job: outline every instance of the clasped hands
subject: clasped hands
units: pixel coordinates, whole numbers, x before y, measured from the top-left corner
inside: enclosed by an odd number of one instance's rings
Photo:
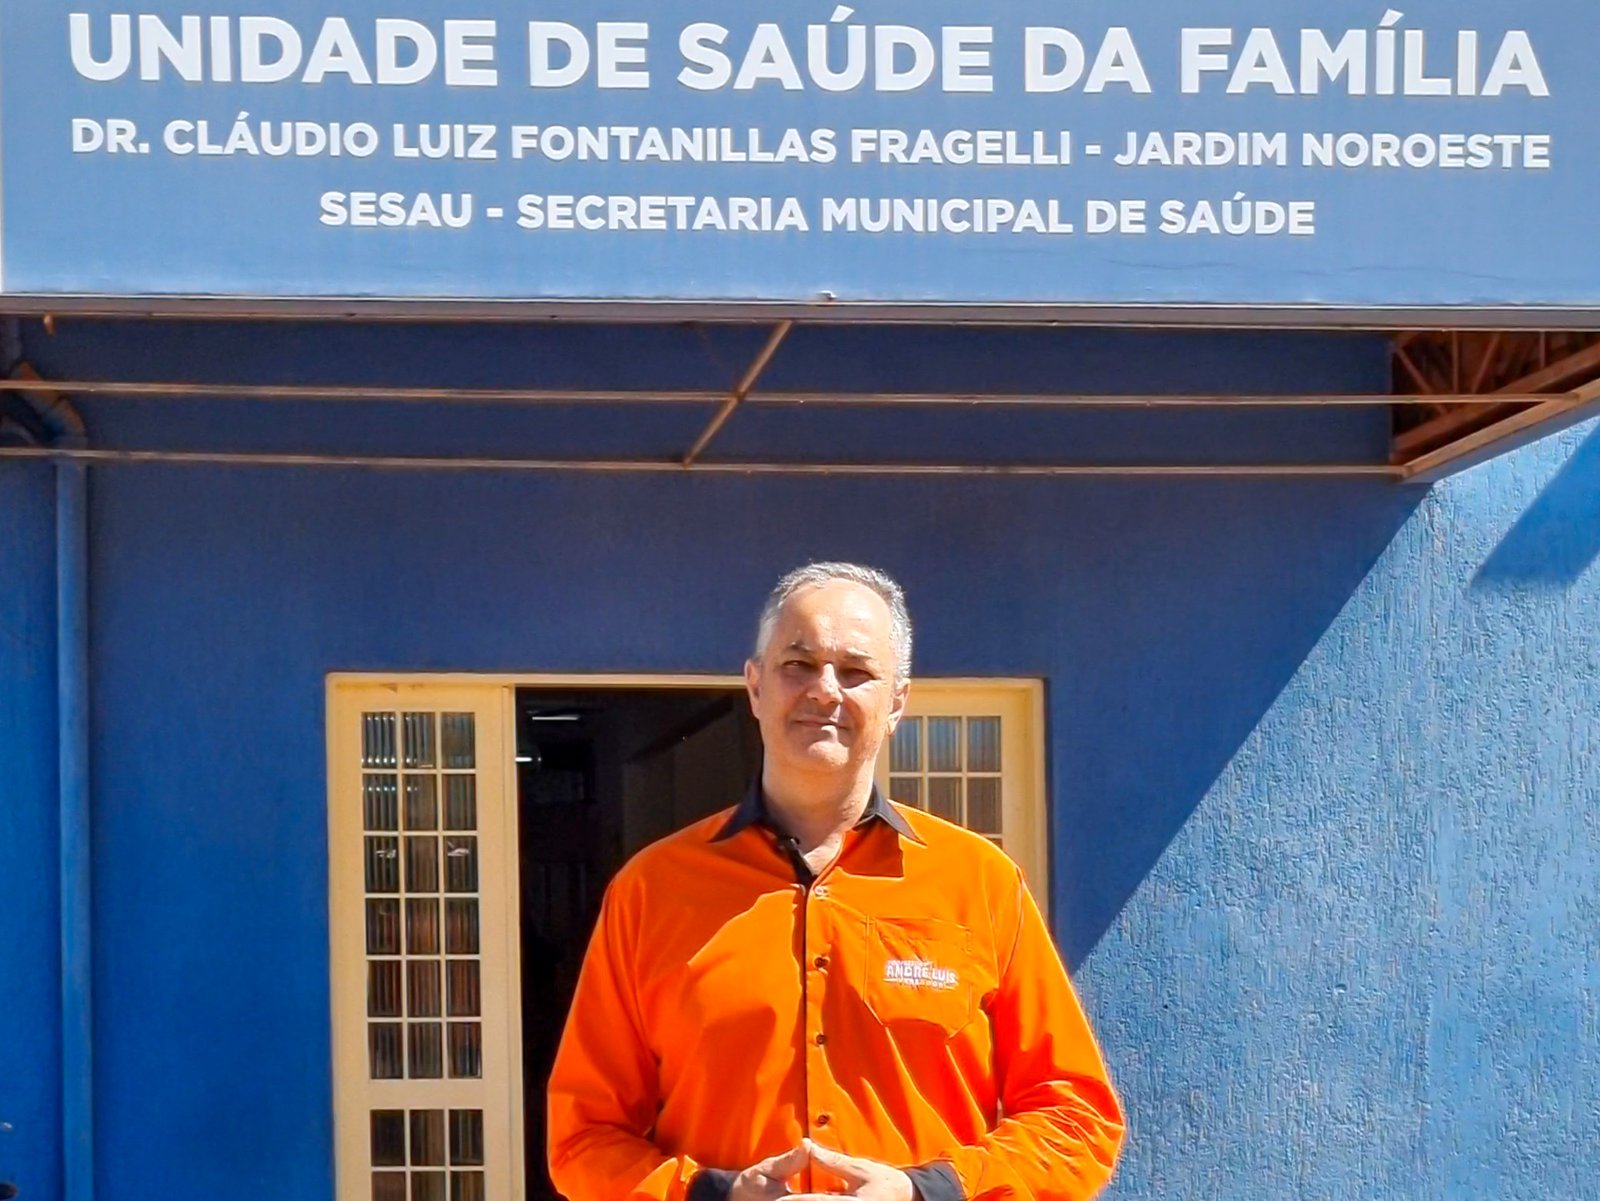
[[[733,1183],[729,1201],[815,1201],[846,1196],[860,1198],[864,1201],[915,1201],[915,1189],[909,1176],[903,1170],[871,1160],[850,1156],[804,1139],[799,1146],[783,1154],[766,1159],[740,1172]],[[842,1193],[826,1194],[792,1193],[787,1182],[789,1178],[804,1170],[808,1164],[815,1164],[843,1181],[846,1187]]]

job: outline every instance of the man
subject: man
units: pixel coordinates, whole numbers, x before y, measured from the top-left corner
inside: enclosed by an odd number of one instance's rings
[[[1124,1121],[1089,1029],[1042,919],[1015,865],[987,840],[919,811],[887,803],[874,787],[874,762],[905,711],[912,635],[900,587],[879,571],[848,564],[815,564],[786,575],[768,599],[744,678],[763,741],[762,773],[742,803],[648,847],[623,868],[607,891],[550,1082],[549,1150],[552,1179],[569,1201],[769,1201],[790,1194],[852,1194],[866,1201],[1084,1201],[1110,1177]]]

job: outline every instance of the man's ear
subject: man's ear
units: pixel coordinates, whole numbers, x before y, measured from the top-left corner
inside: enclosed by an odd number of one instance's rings
[[[744,667],[744,680],[752,715],[759,719],[760,679],[760,665],[754,658],[747,660]]]
[[[892,735],[897,728],[904,715],[909,696],[910,686],[910,681],[908,680],[896,684],[894,688],[893,701],[887,724],[888,733]]]

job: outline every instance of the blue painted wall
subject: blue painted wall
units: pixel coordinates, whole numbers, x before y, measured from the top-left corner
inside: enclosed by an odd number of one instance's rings
[[[1055,914],[1135,1125],[1116,1197],[1580,1197],[1600,1104],[1596,917],[1600,751],[1600,435],[1581,429],[1422,495],[1375,482],[759,479],[120,467],[95,470],[93,524],[100,1174],[103,1198],[331,1194],[322,696],[328,670],[732,670],[745,650],[758,600],[779,571],[810,555],[861,557],[903,577],[918,621],[921,673],[1039,675],[1049,680]],[[463,327],[115,326],[69,323],[28,349],[46,375],[715,386],[737,374],[761,334]],[[1383,344],[1353,336],[806,332],[775,364],[773,386],[1357,390],[1384,386]],[[1040,457],[1127,458],[1141,444],[1170,459],[1374,459],[1385,442],[1381,411],[1189,417],[1152,424],[1123,416],[741,413],[719,446],[726,455],[977,457],[1012,439]],[[123,445],[666,454],[688,444],[705,413],[666,409],[618,414],[103,402],[85,407],[97,438]],[[0,463],[0,486],[28,502],[5,513],[0,613],[46,612],[0,663],[6,695],[48,656],[47,474]],[[50,750],[23,778],[15,887],[32,899],[0,916],[0,963],[50,960]],[[47,1028],[55,981],[2,1019],[6,1075],[0,1103],[48,1110],[56,1095],[30,1027]],[[51,1145],[13,1136],[0,1149],[49,1197]],[[53,706],[39,693],[0,718],[47,739]]]
[[[30,1196],[53,1197],[59,1194],[59,917],[57,903],[56,746],[53,475],[48,466],[0,464],[0,1180],[14,1180]]]
[[[1438,486],[1408,521],[1222,769],[1092,954],[1082,974],[1138,1123],[1117,1196],[1572,1198],[1600,1196],[1600,579],[1600,430],[1590,425]],[[1150,802],[1142,772],[1127,767],[1117,792],[1133,809]]]

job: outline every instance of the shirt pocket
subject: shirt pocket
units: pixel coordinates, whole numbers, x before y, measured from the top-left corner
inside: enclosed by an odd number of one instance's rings
[[[960,924],[942,919],[873,917],[867,919],[865,969],[862,996],[873,1016],[887,1028],[907,1024],[923,1028],[934,1027],[950,1038],[969,1023],[975,1014],[977,996],[970,932]]]

